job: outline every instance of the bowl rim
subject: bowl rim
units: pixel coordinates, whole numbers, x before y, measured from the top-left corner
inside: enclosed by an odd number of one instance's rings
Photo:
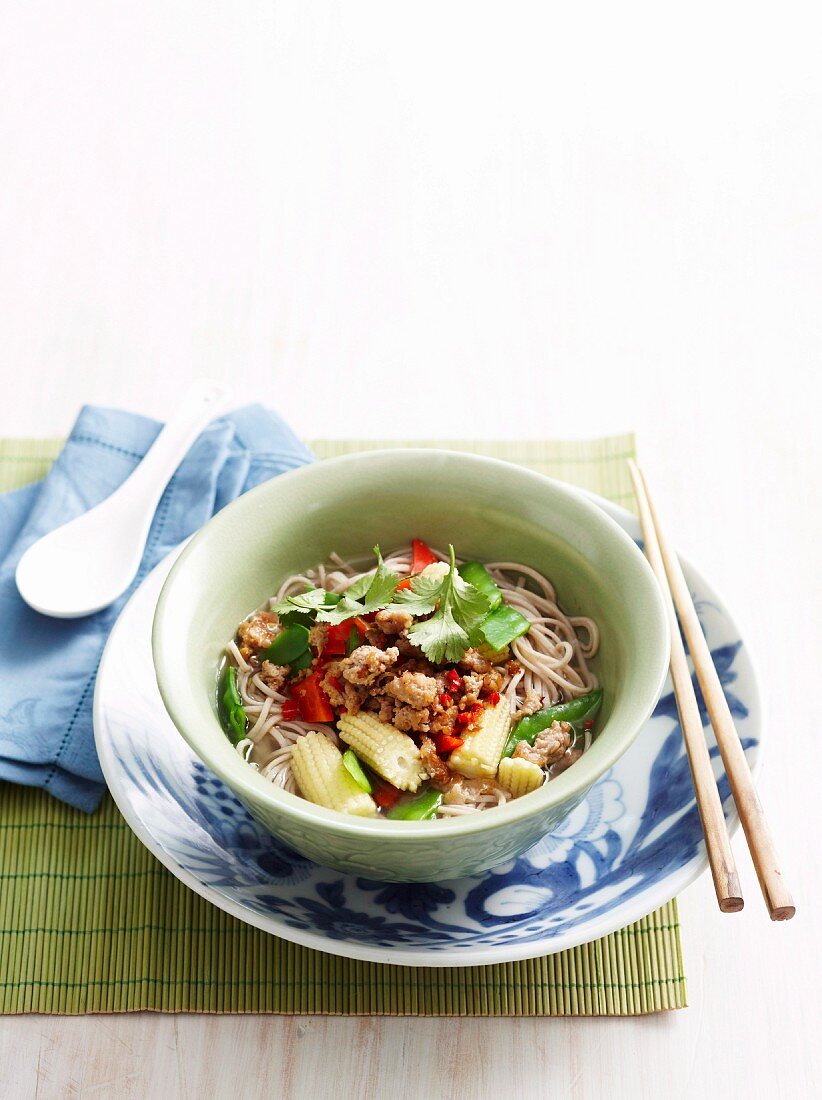
[[[292,819],[347,837],[392,837],[392,842],[451,837],[500,829],[514,822],[546,814],[553,806],[584,794],[627,751],[652,713],[669,671],[670,636],[667,611],[659,586],[648,562],[631,537],[582,490],[513,462],[445,448],[399,447],[351,453],[304,465],[265,481],[229,503],[192,536],[173,565],[160,592],[152,624],[152,656],[159,693],[175,727],[203,763],[238,793],[254,801],[261,800]],[[584,755],[576,764],[541,788],[532,799],[511,800],[490,814],[467,815],[416,823],[350,816],[321,807],[267,782],[235,753],[236,761],[220,760],[200,739],[175,699],[174,682],[165,677],[163,671],[174,632],[166,616],[171,594],[189,559],[208,536],[231,520],[231,516],[284,483],[314,476],[317,470],[336,469],[365,462],[373,464],[410,459],[427,462],[444,458],[486,469],[502,470],[566,499],[585,516],[584,522],[605,531],[633,562],[650,598],[648,632],[653,631],[652,650],[657,656],[653,687],[632,725],[595,764]]]

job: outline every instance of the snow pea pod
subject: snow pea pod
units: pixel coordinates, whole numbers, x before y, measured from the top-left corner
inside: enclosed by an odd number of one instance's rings
[[[387,818],[394,820],[426,820],[434,817],[443,797],[442,793],[432,788],[411,800],[397,804],[386,813]]]
[[[502,592],[483,564],[477,561],[468,561],[458,566],[458,573],[470,584],[485,596],[488,601],[489,611],[492,611],[502,603],[503,597]]]
[[[225,674],[222,693],[219,698],[220,709],[226,731],[235,745],[244,737],[247,727],[247,718],[238,689],[236,679],[237,669],[233,666],[228,666]]]
[[[524,740],[532,746],[538,734],[547,729],[556,721],[563,721],[577,727],[594,718],[600,707],[603,693],[600,688],[574,699],[546,708],[520,720],[512,729],[502,755],[510,758],[519,742]]]
[[[309,638],[309,631],[305,626],[296,623],[287,626],[277,635],[272,643],[262,654],[263,659],[280,666],[290,664],[296,659],[300,657],[308,650]]]

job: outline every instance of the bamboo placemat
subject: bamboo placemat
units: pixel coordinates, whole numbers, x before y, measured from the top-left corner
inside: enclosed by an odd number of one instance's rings
[[[676,901],[609,937],[555,955],[509,964],[448,969],[399,967],[348,960],[303,948],[253,929],[213,906],[181,884],[136,839],[108,796],[91,818],[39,791],[2,784],[0,788],[0,1013],[66,1013],[156,1011],[435,1015],[635,1015],[685,1006],[686,998]],[[625,436],[574,442],[413,442],[417,446],[446,446],[508,459],[589,488],[628,506],[633,499],[624,460],[633,453],[633,438]],[[46,474],[61,441],[0,440],[0,492],[19,487]],[[311,444],[320,458],[400,442],[322,440]]]

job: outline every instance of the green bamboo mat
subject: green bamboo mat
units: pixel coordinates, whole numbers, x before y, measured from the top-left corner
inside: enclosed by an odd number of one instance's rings
[[[683,1007],[686,997],[675,900],[629,927],[598,941],[548,957],[487,967],[411,968],[353,961],[302,948],[253,929],[214,907],[181,884],[138,842],[108,797],[90,818],[35,790],[0,784],[0,1011],[60,1013],[159,1011],[499,1016],[632,1015]],[[633,453],[633,439],[628,436],[580,442],[450,443],[451,447],[513,460],[630,505],[631,493],[624,459]],[[0,440],[0,492],[44,476],[60,447],[59,440]],[[317,441],[312,445],[320,458],[399,442]]]

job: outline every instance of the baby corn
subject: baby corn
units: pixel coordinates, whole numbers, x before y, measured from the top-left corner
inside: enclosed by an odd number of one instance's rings
[[[507,738],[511,721],[510,707],[507,698],[502,698],[495,707],[484,709],[478,728],[466,736],[462,745],[452,753],[449,759],[449,766],[469,778],[495,776]]]
[[[325,736],[316,732],[308,732],[295,742],[291,755],[292,771],[300,791],[306,799],[318,805],[344,813],[359,816],[373,816],[376,812],[376,804],[369,794],[362,790],[342,763],[342,755],[337,747]]]
[[[539,765],[523,758],[508,757],[500,761],[497,778],[499,783],[511,792],[514,799],[538,789],[543,783],[545,779],[545,774]]]
[[[391,725],[381,721],[372,715],[361,712],[355,715],[346,714],[339,719],[338,726],[340,736],[365,763],[394,786],[402,790],[416,791],[425,773],[422,767],[418,748],[412,739]]]

